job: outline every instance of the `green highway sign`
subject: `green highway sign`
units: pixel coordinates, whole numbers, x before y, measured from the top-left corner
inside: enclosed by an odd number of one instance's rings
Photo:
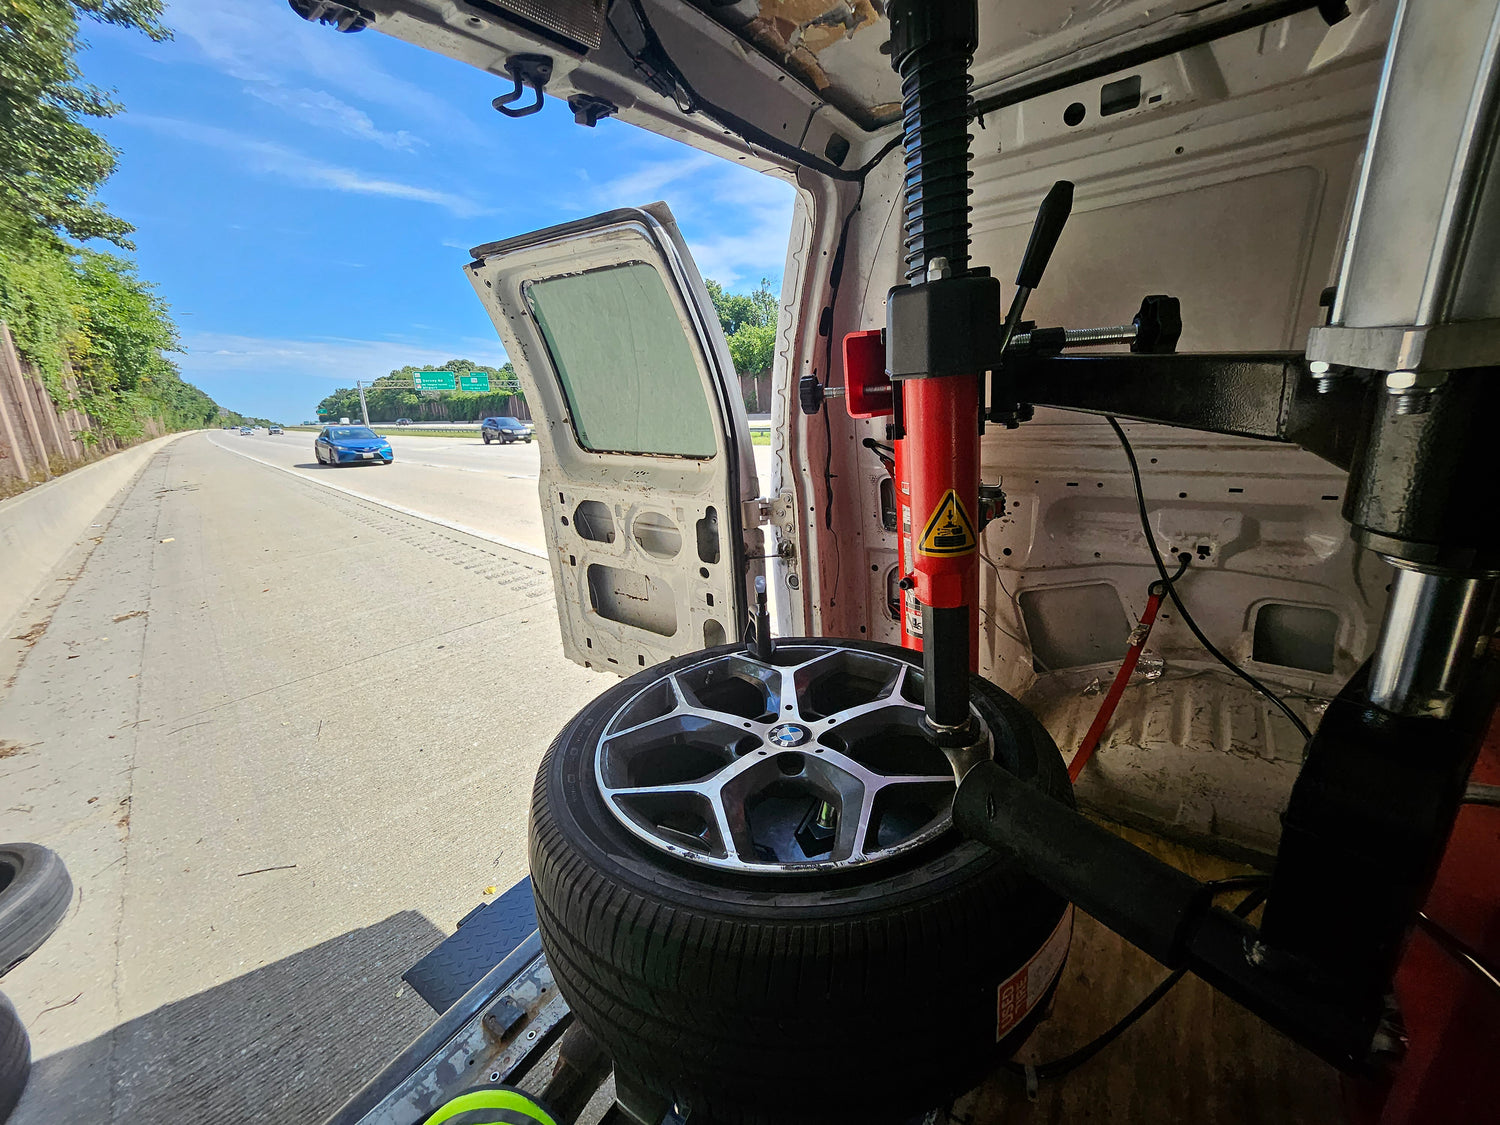
[[[460,390],[475,392],[489,392],[491,388],[489,374],[480,372],[472,372],[460,376],[458,381]]]
[[[419,390],[435,391],[444,390],[454,390],[456,386],[454,373],[447,371],[419,371],[414,374],[414,389]]]

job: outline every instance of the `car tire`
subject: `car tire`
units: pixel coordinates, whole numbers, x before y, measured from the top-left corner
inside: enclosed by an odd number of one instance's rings
[[[483,443],[487,445],[491,444],[491,438],[489,434],[485,433],[482,436]]]
[[[19,1016],[14,1007],[4,995],[0,993],[0,1124],[8,1120],[26,1086],[30,1070],[30,1048],[29,1039]]]
[[[1067,906],[1000,856],[951,832],[913,852],[875,865],[809,875],[740,874],[681,862],[636,840],[606,809],[594,778],[593,749],[600,734],[626,700],[665,674],[737,645],[666,661],[607,690],[566,725],[543,758],[533,792],[529,857],[541,936],[558,986],[580,1021],[607,1048],[627,1082],[721,1125],[898,1121],[955,1097],[1018,1047],[1047,1006],[1042,1001],[997,1044],[997,990],[1059,930]],[[1009,695],[976,676],[971,678],[974,703],[996,734],[997,756],[1009,770],[1071,807],[1072,790],[1057,746],[1037,720]],[[847,648],[913,657],[895,646],[839,641]]]
[[[36,950],[55,930],[66,912],[72,897],[72,883],[61,857],[50,849],[31,843],[0,844],[0,976]]]

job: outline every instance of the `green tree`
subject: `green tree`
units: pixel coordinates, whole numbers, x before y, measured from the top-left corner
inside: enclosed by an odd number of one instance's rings
[[[726,338],[734,335],[744,326],[775,327],[779,311],[779,299],[771,292],[769,279],[763,278],[758,287],[749,294],[729,294],[720,283],[712,279],[706,279],[705,284],[718,316]]]
[[[727,340],[729,350],[737,373],[751,375],[769,370],[774,362],[775,326],[752,325],[748,324],[743,326]]]
[[[491,415],[528,414],[523,395],[498,390],[501,383],[513,386],[517,375],[510,361],[498,368],[462,359],[451,359],[440,364],[406,365],[374,380],[364,393],[371,423],[388,423],[404,416],[419,421],[472,421]],[[490,375],[492,388],[489,393],[460,391],[418,392],[410,388],[413,376],[423,370],[444,370],[459,373],[480,372]],[[318,403],[317,414],[321,419],[360,418],[360,402],[357,388],[339,388]]]
[[[707,278],[705,284],[721,323],[737,373],[744,375],[755,375],[770,369],[774,361],[775,330],[779,313],[779,301],[771,291],[769,279],[763,278],[758,287],[749,294],[733,294],[726,292],[721,283]]]
[[[708,278],[704,283],[729,347],[729,354],[738,375],[757,375],[770,369],[775,360],[775,319],[780,311],[780,304],[772,293],[769,278],[762,278],[752,293],[726,293],[723,286]]]
[[[80,46],[79,17],[139,30],[155,41],[165,40],[172,34],[161,24],[162,0],[0,0],[0,205],[36,229],[79,239],[104,238],[126,247],[131,225],[108,212],[93,195],[114,169],[117,151],[85,124],[85,119],[110,117],[122,109],[105,91],[82,83],[76,57]]]
[[[117,152],[86,123],[121,112],[108,93],[83,82],[77,59],[82,19],[134,29],[159,42],[171,37],[161,21],[162,0],[0,0],[0,319],[7,321],[21,356],[41,378],[57,405],[81,407],[95,426],[79,436],[87,442],[106,436],[128,442],[142,436],[148,417],[170,430],[214,424],[222,412],[208,395],[184,381],[164,354],[180,350],[177,331],[165,302],[125,258],[80,248],[68,240],[103,239],[129,249],[130,224],[106,210],[95,195],[115,167]],[[69,393],[63,374],[70,367],[77,380],[77,398]]]

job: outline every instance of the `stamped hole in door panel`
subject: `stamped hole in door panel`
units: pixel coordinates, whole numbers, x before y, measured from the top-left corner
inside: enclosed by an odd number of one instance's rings
[[[606,543],[614,543],[615,535],[613,518],[609,509],[605,504],[595,500],[585,500],[578,504],[573,516],[574,527],[582,538],[592,541]]]
[[[635,516],[631,525],[632,534],[636,542],[647,554],[659,559],[672,559],[681,551],[682,534],[675,522],[665,514],[652,511],[642,511]]]
[[[1324,607],[1268,602],[1259,608],[1254,623],[1252,657],[1255,661],[1325,674],[1334,672],[1340,618],[1334,610]]]
[[[601,564],[590,564],[587,570],[587,582],[591,607],[600,617],[664,636],[674,636],[678,627],[676,608],[670,588],[663,583],[645,574]]]
[[[715,507],[710,506],[705,509],[705,515],[696,522],[696,534],[698,555],[701,562],[709,564],[718,563],[720,556],[720,546],[717,511]]]

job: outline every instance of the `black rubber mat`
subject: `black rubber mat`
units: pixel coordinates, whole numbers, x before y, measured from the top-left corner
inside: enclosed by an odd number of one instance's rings
[[[491,903],[480,905],[460,922],[456,931],[403,974],[403,978],[438,1013],[445,1011],[470,988],[514,950],[537,928],[531,881],[529,875]]]

